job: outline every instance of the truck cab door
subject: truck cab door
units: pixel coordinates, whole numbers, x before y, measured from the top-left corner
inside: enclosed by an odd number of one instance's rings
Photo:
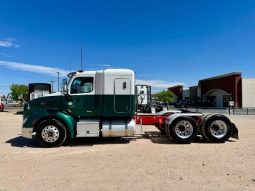
[[[78,77],[74,78],[69,89],[69,94],[71,97],[71,103],[69,103],[69,109],[73,115],[81,117],[90,117],[95,116],[96,112],[95,101],[96,103],[95,94],[95,89],[94,76],[92,77]]]
[[[116,78],[114,82],[114,109],[116,113],[129,113],[131,109],[131,83],[130,79],[126,78]]]

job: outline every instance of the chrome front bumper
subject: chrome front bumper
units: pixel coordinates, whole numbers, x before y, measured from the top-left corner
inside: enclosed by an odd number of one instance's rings
[[[32,138],[33,128],[22,128],[22,136],[28,138],[32,139],[30,138]]]

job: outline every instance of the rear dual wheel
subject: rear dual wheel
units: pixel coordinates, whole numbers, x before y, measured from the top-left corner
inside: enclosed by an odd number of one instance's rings
[[[178,143],[185,144],[189,143],[194,140],[197,134],[197,131],[198,127],[196,121],[192,118],[184,116],[181,116],[174,120],[172,124],[169,127],[168,133],[169,137],[171,137]]]
[[[212,115],[212,116],[205,120],[203,127],[202,125],[201,133],[204,138],[209,142],[222,143],[228,140],[231,136],[233,132],[233,128],[231,123],[228,118],[223,115]]]

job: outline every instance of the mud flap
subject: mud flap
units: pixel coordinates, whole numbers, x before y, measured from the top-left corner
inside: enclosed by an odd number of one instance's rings
[[[238,130],[235,124],[233,123],[232,122],[233,132],[231,136],[232,138],[239,139],[238,132]]]

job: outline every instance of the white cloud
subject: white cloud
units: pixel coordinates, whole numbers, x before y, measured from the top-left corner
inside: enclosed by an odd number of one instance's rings
[[[11,58],[14,57],[10,55],[5,53],[1,53],[1,55],[8,58]]]
[[[69,72],[69,71],[57,68],[43,66],[37,65],[26,64],[17,62],[13,62],[5,61],[0,60],[0,66],[4,66],[8,68],[13,69],[24,71],[30,72],[37,73],[45,74],[53,76],[57,76],[57,72],[60,72],[60,76],[63,77],[65,77]]]
[[[18,48],[21,46],[15,43],[17,41],[15,39],[11,38],[6,38],[8,39],[0,40],[0,47],[11,48]]]
[[[170,82],[162,80],[145,80],[137,79],[136,82],[136,84],[145,85],[150,85],[152,90],[151,89],[152,93],[156,93],[162,91],[162,90],[166,90],[167,88],[172,87],[177,85],[181,85],[185,86],[185,83],[181,82]]]
[[[162,80],[143,80],[137,79],[136,82],[136,84],[146,85],[150,85],[153,89],[166,89],[170,87],[172,87],[178,85],[185,85],[184,83],[180,82],[170,82]]]
[[[99,64],[100,67],[111,67],[111,65],[107,64]]]
[[[53,76],[57,76],[57,72],[60,72],[60,76],[62,77],[66,77],[66,76],[69,72],[69,71],[58,68],[49,67],[37,65],[26,64],[18,62],[12,62],[0,60],[0,66],[3,66],[8,68],[13,69],[30,72],[37,73],[45,74]],[[136,82],[136,84],[146,85],[150,85],[152,88],[152,92],[157,92],[161,90],[166,89],[173,86],[180,85],[185,85],[184,83],[180,82],[170,82],[162,80],[147,80],[137,79]]]

